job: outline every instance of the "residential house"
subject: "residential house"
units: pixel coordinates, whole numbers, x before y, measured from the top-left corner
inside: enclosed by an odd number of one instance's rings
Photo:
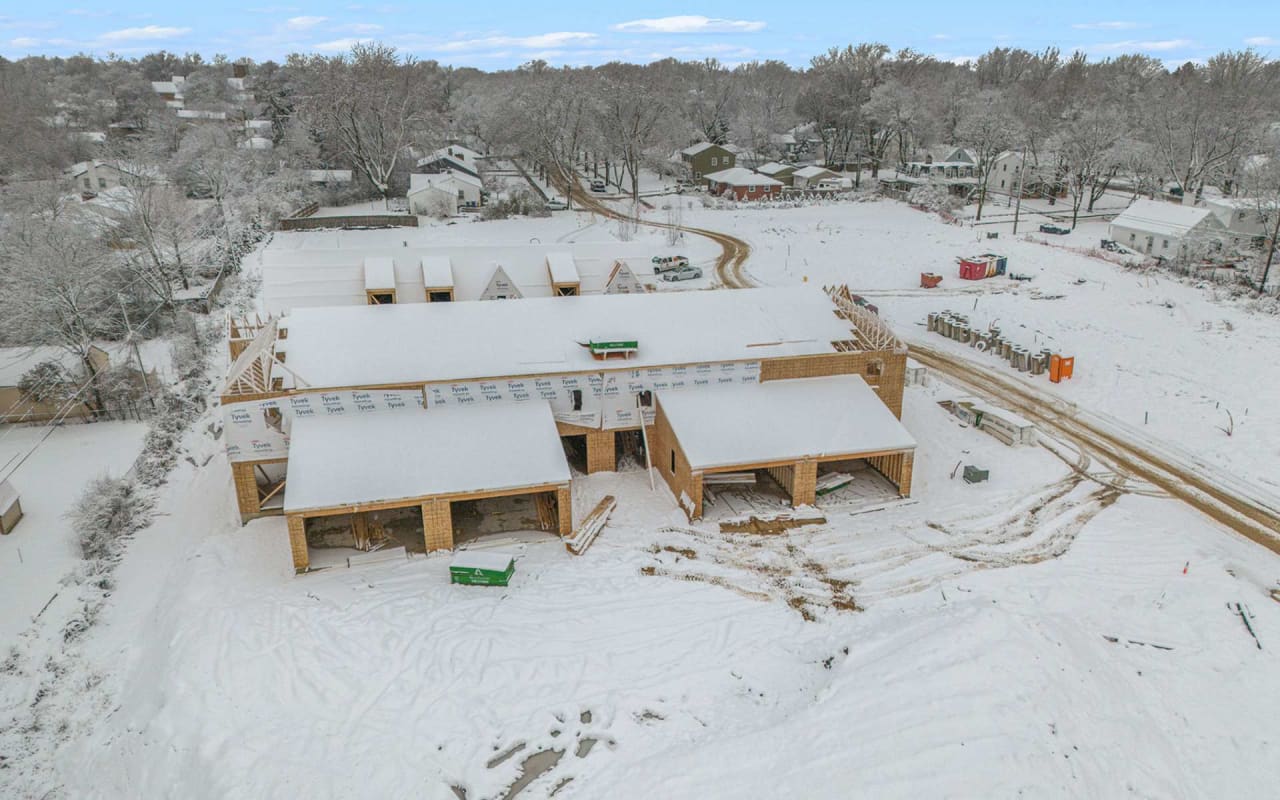
[[[1026,166],[1026,154],[1020,151],[1004,151],[994,158],[988,181],[987,193],[1016,196],[1020,186],[1023,198],[1060,198],[1066,196],[1066,185],[1057,174],[1055,154],[1044,154]],[[1027,173],[1022,174],[1025,164]]]
[[[410,212],[416,214],[437,214],[443,209],[477,208],[481,205],[482,185],[479,178],[467,172],[449,170],[445,172],[424,174],[416,173],[410,175],[410,186],[407,196]]]
[[[241,149],[269,151],[273,149],[273,142],[271,138],[260,136],[252,136],[242,141],[237,145]]]
[[[786,186],[791,186],[793,181],[793,175],[797,168],[795,165],[771,161],[754,168],[756,172],[779,181]]]
[[[1109,227],[1109,237],[1123,246],[1148,255],[1169,259],[1193,257],[1197,240],[1221,241],[1226,233],[1226,228],[1216,213],[1209,208],[1186,206],[1179,204],[1140,198],[1113,220]]]
[[[417,160],[416,165],[419,171],[426,173],[440,173],[448,171],[463,172],[478,178],[480,174],[479,162],[484,158],[481,154],[469,148],[455,144],[440,149],[427,156]]]
[[[728,196],[740,201],[779,197],[784,184],[780,181],[742,167],[734,167],[704,175],[710,193],[719,196]]]
[[[956,147],[949,154],[952,158],[945,161],[934,161],[932,155],[928,155],[924,161],[908,162],[894,171],[883,170],[879,179],[882,185],[901,192],[905,192],[924,185],[940,185],[950,193],[959,197],[967,198],[978,183],[976,162],[968,152]]]
[[[351,183],[353,176],[352,170],[346,169],[309,169],[303,171],[305,180],[310,183],[337,186]]]
[[[1251,198],[1221,198],[1205,198],[1205,207],[1213,211],[1225,228],[1228,236],[1236,247],[1255,245],[1260,247],[1271,232],[1268,228],[1266,216],[1259,212],[1261,201]]]
[[[711,173],[727,170],[736,166],[738,156],[736,148],[730,145],[719,145],[704,141],[681,150],[678,156],[693,180],[702,180]]]
[[[161,177],[155,170],[121,161],[96,160],[79,162],[68,169],[67,173],[75,184],[76,189],[82,192],[99,193],[124,185],[129,178],[151,177],[157,179]]]
[[[796,169],[792,176],[792,187],[798,190],[813,191],[834,191],[841,188],[841,178],[839,174],[825,168],[813,165]]]

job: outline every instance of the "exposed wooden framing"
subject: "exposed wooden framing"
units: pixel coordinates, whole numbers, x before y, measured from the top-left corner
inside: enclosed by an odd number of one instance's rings
[[[545,484],[525,487],[516,487],[470,492],[416,496],[365,503],[292,510],[288,513],[309,517],[330,516],[352,513],[411,507],[435,500],[447,500],[452,502],[485,499],[496,497],[514,496],[544,492],[554,492],[561,488],[561,484]]]
[[[389,289],[366,289],[366,305],[397,304],[397,290],[393,288]],[[390,296],[390,302],[384,302],[378,298],[382,296]]]

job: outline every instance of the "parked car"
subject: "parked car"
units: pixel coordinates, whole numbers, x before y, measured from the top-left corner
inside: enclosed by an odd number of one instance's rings
[[[664,272],[661,277],[663,281],[671,282],[697,279],[703,277],[703,271],[699,268],[687,264]]]
[[[607,189],[607,184],[605,180],[601,178],[593,178],[590,182],[590,190],[593,192],[605,192]]]
[[[1065,235],[1070,233],[1071,229],[1051,224],[1041,224],[1039,227],[1039,232],[1057,235]]]
[[[653,260],[654,265],[653,269],[655,274],[659,274],[688,266],[690,265],[688,259],[682,256],[672,256],[670,257],[655,257]]]
[[[545,206],[549,211],[568,210],[568,205],[565,201],[558,198],[556,198],[546,202]]]
[[[1124,254],[1129,252],[1127,249],[1114,240],[1102,239],[1101,244],[1102,249],[1113,252]]]

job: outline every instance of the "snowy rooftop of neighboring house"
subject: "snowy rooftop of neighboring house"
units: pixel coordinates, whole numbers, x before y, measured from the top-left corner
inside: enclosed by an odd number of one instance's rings
[[[698,470],[774,461],[913,449],[917,442],[859,375],[841,375],[828,377],[772,381],[761,383],[659,393],[658,400],[692,468]]]
[[[1138,199],[1112,221],[1112,225],[1130,228],[1159,235],[1181,236],[1208,219],[1218,221],[1212,210],[1204,207],[1197,207],[1146,199]]]
[[[0,386],[7,387],[17,386],[23,376],[33,368],[41,363],[52,361],[56,363],[73,376],[83,371],[83,365],[75,355],[59,347],[45,346],[21,347],[0,348]]]
[[[755,171],[764,175],[772,177],[787,171],[795,171],[796,167],[794,165],[771,161],[754,168]]]
[[[151,86],[153,91],[158,94],[174,94],[180,90],[178,84],[172,81],[152,81]]]
[[[820,166],[811,165],[797,169],[794,173],[794,176],[803,178],[824,177],[838,177],[838,175],[832,171]]]
[[[416,173],[410,174],[410,186],[408,194],[411,194],[455,181],[473,186],[480,189],[483,185],[480,179],[468,173],[460,171],[447,171],[449,172],[424,174]]]
[[[378,290],[395,289],[396,285],[393,259],[386,257],[369,257],[364,260],[364,279],[366,291]]]
[[[831,342],[850,338],[850,326],[834,315],[831,300],[816,286],[735,290],[731,292],[680,292],[524,299],[520,300],[297,309],[287,317],[288,366],[313,388],[334,388],[536,374],[597,371],[604,367],[634,369],[657,365],[705,363],[836,352]],[[640,346],[631,359],[606,364],[594,359],[584,343],[623,332]],[[404,346],[424,342],[438,343],[432,347]]]
[[[547,266],[553,283],[580,283],[580,277],[571,252],[553,252],[547,254],[546,259]]]
[[[201,110],[191,109],[182,109],[177,112],[178,118],[189,119],[225,120],[227,116],[226,112],[222,111]]]
[[[703,141],[682,149],[680,153],[690,156],[696,155],[712,147],[719,147],[731,153],[740,153],[742,149],[732,144],[718,145],[714,143]]]
[[[242,149],[261,150],[268,150],[273,149],[273,143],[272,139],[260,136],[253,136],[241,142],[237,145]]]
[[[86,141],[99,144],[104,143],[108,140],[105,132],[97,131],[81,131],[73,133],[73,137]]]
[[[295,417],[291,431],[288,482],[283,507],[287,513],[376,502],[569,483],[570,473],[550,405],[541,401],[360,414],[341,417]]]
[[[272,128],[273,122],[267,119],[251,119],[244,122],[244,127],[249,130],[268,130]]]
[[[352,181],[352,171],[343,169],[311,169],[303,171],[307,181],[315,183],[333,182],[334,183],[344,183]]]
[[[85,173],[91,168],[106,168],[141,177],[161,178],[162,174],[158,168],[147,165],[121,161],[107,161],[94,159],[96,160],[78,162],[67,169],[71,177],[77,177]]]
[[[707,180],[732,186],[781,186],[783,182],[743,167],[734,167],[716,172],[702,176]]]
[[[474,170],[478,161],[484,157],[476,151],[461,145],[450,145],[439,149],[418,161],[419,165],[439,159],[446,159],[456,161]]]

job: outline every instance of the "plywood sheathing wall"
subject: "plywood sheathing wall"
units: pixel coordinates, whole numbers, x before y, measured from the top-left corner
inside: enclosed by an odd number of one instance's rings
[[[662,409],[659,397],[654,423],[648,431],[651,448],[650,459],[671,488],[673,494],[691,519],[701,519],[703,511],[702,473],[693,471]],[[675,470],[671,470],[674,454]]]
[[[599,472],[611,472],[616,470],[615,434],[613,430],[592,430],[586,434],[587,460],[587,472],[591,474]]]
[[[451,510],[451,504],[450,500],[433,499],[421,504],[425,548],[428,553],[438,550],[451,550],[453,546],[453,534]]]
[[[295,569],[298,573],[305,572],[309,567],[309,557],[305,529],[306,525],[305,518],[300,515],[289,515],[287,519],[292,558]]]

